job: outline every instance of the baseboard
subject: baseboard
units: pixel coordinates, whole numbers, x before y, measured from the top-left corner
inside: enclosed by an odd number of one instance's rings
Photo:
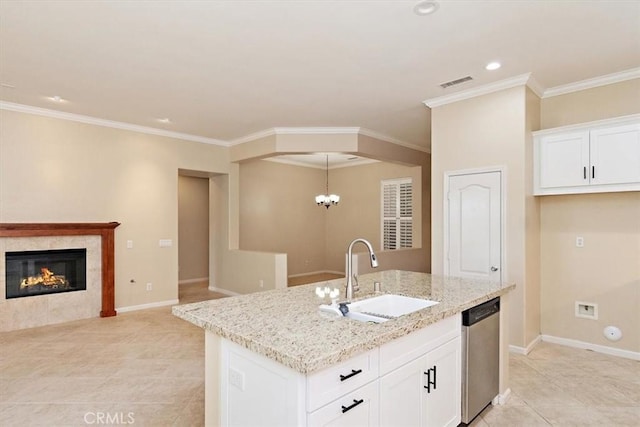
[[[138,305],[134,306],[120,307],[121,308],[116,307],[116,312],[122,313],[141,310],[146,309],[155,308],[173,305],[179,304],[179,299],[170,300],[151,303]]]
[[[540,335],[539,335],[526,346],[528,347],[522,347],[513,345],[509,345],[509,351],[513,353],[525,355],[528,355],[535,346],[542,340],[542,336]]]
[[[224,289],[211,286],[208,288],[211,292],[212,291],[223,294],[229,296],[235,296],[242,295],[242,294],[232,291]]]
[[[202,277],[204,278],[187,279],[183,280],[179,280],[178,284],[180,285],[185,284],[198,283],[207,282],[209,281],[209,277]]]
[[[640,352],[637,352],[610,347],[581,341],[577,340],[546,335],[541,335],[542,341],[566,346],[576,348],[590,350],[600,353],[621,357],[638,361],[640,361]]]
[[[507,388],[503,393],[497,395],[492,401],[492,405],[505,405],[510,397],[511,393],[511,389]]]

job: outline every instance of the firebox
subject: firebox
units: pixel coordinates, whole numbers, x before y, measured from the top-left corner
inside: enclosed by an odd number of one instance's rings
[[[62,250],[50,250],[11,252],[5,252],[6,266],[6,299],[48,294],[86,290],[86,249],[64,249]]]

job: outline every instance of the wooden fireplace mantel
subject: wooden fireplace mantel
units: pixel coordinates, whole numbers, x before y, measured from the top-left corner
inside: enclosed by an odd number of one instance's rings
[[[102,270],[102,307],[100,313],[100,317],[110,317],[116,315],[115,304],[114,237],[114,230],[121,224],[117,222],[110,222],[108,223],[0,223],[0,237],[30,237],[53,236],[86,235],[101,235]]]

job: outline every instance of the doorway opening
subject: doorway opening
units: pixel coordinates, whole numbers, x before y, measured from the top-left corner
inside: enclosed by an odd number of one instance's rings
[[[212,234],[210,228],[215,221],[212,221],[210,209],[210,174],[202,172],[180,170],[178,176],[178,297],[180,304],[184,304],[222,297],[225,296],[210,290],[211,264],[210,249],[213,243],[211,238]]]

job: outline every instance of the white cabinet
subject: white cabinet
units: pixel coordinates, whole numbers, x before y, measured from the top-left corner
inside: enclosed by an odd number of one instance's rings
[[[640,123],[630,125],[599,129],[594,129],[590,134],[590,144],[591,184],[598,185],[640,183]]]
[[[219,414],[212,410],[207,412],[206,425],[241,426],[360,426],[375,427],[380,425],[395,426],[423,426],[430,427],[457,426],[460,421],[461,377],[461,316],[457,314],[320,371],[305,375],[245,348],[207,332],[207,347],[215,351],[216,355],[206,354],[206,384],[219,383],[219,396],[214,393],[204,396],[218,401],[205,402],[205,406],[219,406]]]
[[[589,131],[582,131],[556,135],[550,135],[542,137],[539,143],[540,161],[539,165],[540,177],[539,184],[541,188],[575,187],[589,184],[587,170],[589,163]]]
[[[640,191],[640,115],[534,132],[534,195],[624,191]]]
[[[425,422],[421,425],[432,427],[455,427],[460,423],[461,399],[461,336],[426,354],[426,395],[424,399],[425,409]]]
[[[460,421],[460,387],[461,381],[460,364],[461,360],[460,337],[457,337],[411,362],[387,374],[380,379],[380,425],[390,427],[401,426],[456,427]]]
[[[378,379],[344,396],[337,399],[309,414],[307,418],[307,425],[315,427],[328,426],[336,427],[341,426],[349,427],[366,426],[378,426],[379,408]]]
[[[353,391],[362,386],[378,378],[378,373],[379,363],[378,358],[379,352],[377,348],[373,350],[353,357],[345,361],[307,376],[306,385],[306,407],[308,412],[314,411],[324,405],[349,392]]]

